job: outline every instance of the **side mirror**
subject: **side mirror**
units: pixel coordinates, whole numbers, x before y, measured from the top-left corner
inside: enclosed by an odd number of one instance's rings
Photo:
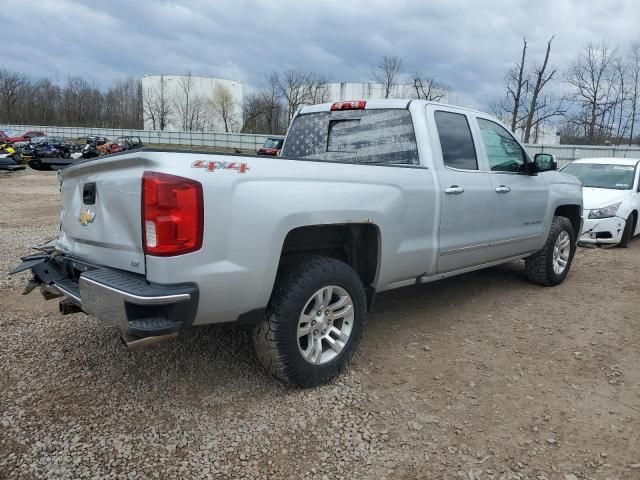
[[[555,170],[558,168],[557,163],[553,154],[543,153],[537,153],[534,157],[534,164],[536,172],[543,172]]]

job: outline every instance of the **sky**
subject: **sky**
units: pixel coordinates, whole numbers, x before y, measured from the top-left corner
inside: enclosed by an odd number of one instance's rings
[[[541,60],[549,37],[555,35],[550,61],[561,70],[577,56],[586,42],[606,42],[623,50],[633,41],[640,41],[640,1],[634,0],[476,0],[389,0],[385,1],[335,0],[193,0],[189,1],[119,0],[78,1],[66,0],[0,0],[0,18],[3,29],[1,68],[22,72],[34,78],[46,76],[63,82],[68,75],[81,75],[103,86],[120,78],[150,74],[194,74],[242,81],[248,89],[260,87],[269,71],[290,69],[319,72],[335,82],[364,82],[372,80],[371,69],[385,55],[397,55],[403,59],[403,69],[406,73],[419,72],[430,75],[450,87],[449,103],[484,109],[490,100],[503,96],[505,73],[519,58],[523,36],[528,39],[530,60]]]

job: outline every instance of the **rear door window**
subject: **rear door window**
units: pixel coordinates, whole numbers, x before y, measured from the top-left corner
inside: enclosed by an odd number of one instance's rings
[[[297,117],[290,128],[282,156],[302,159],[319,160],[349,163],[415,165],[419,164],[417,145],[410,112],[405,109],[378,109],[374,110],[361,110],[322,112],[301,115]]]
[[[467,170],[478,170],[478,165],[476,152],[471,131],[467,119],[465,115],[451,112],[441,111],[436,111],[434,115],[442,151],[443,161],[445,166],[452,168]]]

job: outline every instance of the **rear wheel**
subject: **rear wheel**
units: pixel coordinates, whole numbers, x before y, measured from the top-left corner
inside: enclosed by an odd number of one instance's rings
[[[525,259],[525,269],[529,280],[533,283],[546,286],[553,286],[562,283],[568,274],[575,253],[576,245],[575,233],[571,222],[567,217],[556,216],[553,220],[547,240],[543,248],[533,255]]]
[[[636,218],[632,212],[626,220],[625,228],[624,228],[621,240],[619,246],[623,248],[628,248],[634,232],[635,228]]]
[[[363,285],[357,273],[348,265],[338,260],[317,256],[304,255],[296,258],[279,272],[271,299],[266,312],[254,328],[253,339],[258,358],[268,373],[296,386],[311,387],[324,383],[339,373],[350,360],[358,345],[362,334],[366,317],[366,298]]]

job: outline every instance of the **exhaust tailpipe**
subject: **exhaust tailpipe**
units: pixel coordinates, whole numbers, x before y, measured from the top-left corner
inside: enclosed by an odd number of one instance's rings
[[[125,334],[121,335],[121,339],[128,349],[130,351],[136,350],[147,346],[163,342],[174,339],[178,336],[178,331],[162,335],[144,337],[140,338]]]

